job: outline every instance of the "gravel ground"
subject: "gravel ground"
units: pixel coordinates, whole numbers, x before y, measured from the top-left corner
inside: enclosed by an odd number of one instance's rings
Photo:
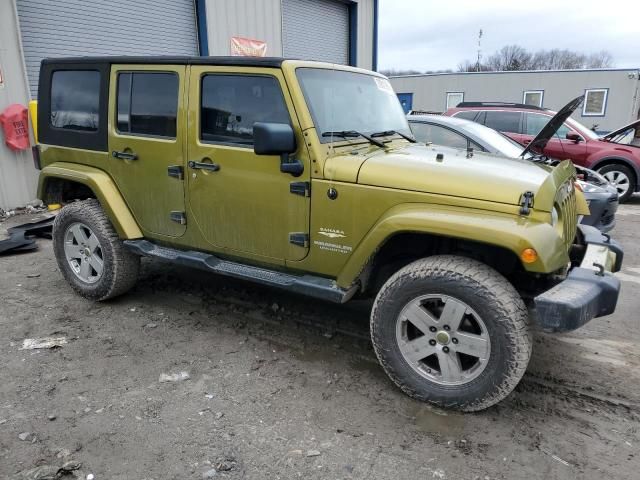
[[[43,472],[66,473],[66,478],[125,479],[379,479],[635,479],[640,466],[640,347],[639,320],[640,249],[637,238],[640,227],[640,197],[621,207],[614,235],[626,250],[621,299],[616,314],[595,320],[580,330],[562,335],[537,335],[529,371],[514,393],[499,405],[479,414],[459,414],[432,409],[407,397],[394,387],[377,365],[368,337],[369,304],[361,302],[338,306],[145,259],[138,286],[126,296],[104,303],[93,303],[74,295],[57,270],[50,241],[38,240],[39,251],[0,258],[0,478],[47,478]],[[21,350],[24,338],[66,337],[67,343],[53,349]],[[0,229],[29,220],[23,215],[1,223]]]

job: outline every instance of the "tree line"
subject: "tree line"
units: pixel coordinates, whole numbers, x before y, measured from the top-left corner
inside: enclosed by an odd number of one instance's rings
[[[600,68],[613,67],[613,57],[611,53],[605,50],[588,54],[566,49],[554,49],[531,52],[518,45],[506,45],[480,62],[467,60],[458,65],[458,72],[489,71],[511,71],[534,70],[554,70]]]
[[[468,60],[460,63],[457,68],[457,72],[494,71],[550,70],[601,68],[608,68],[614,65],[612,54],[605,50],[589,54],[565,49],[538,50],[533,53],[518,45],[507,45],[479,62]],[[388,76],[432,73],[452,73],[453,69],[422,71],[411,69],[387,69],[380,72]]]

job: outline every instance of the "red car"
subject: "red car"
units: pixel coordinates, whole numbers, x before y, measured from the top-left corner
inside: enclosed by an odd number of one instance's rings
[[[547,143],[542,153],[555,159],[571,159],[574,163],[599,172],[609,181],[616,186],[620,196],[620,202],[624,202],[635,192],[640,190],[640,119],[605,136],[601,137],[572,118],[568,118],[553,137]],[[449,109],[444,115],[471,120],[502,132],[522,145],[528,145],[553,116],[556,112],[538,107],[522,104],[494,102],[461,102],[457,107]]]

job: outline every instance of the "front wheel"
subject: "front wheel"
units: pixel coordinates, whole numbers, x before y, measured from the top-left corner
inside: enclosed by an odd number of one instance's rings
[[[414,398],[441,406],[467,411],[482,410],[502,400],[513,390],[526,371],[532,348],[527,309],[518,293],[504,277],[483,263],[463,257],[445,255],[418,260],[401,269],[388,280],[377,295],[371,315],[371,332],[373,345],[379,360],[389,377],[406,393]]]
[[[619,195],[619,202],[624,204],[635,191],[636,184],[635,175],[629,167],[619,164],[609,164],[599,169],[598,172],[610,183],[616,187]]]

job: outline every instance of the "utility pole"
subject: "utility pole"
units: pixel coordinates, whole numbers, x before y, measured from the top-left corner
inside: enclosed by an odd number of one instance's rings
[[[477,56],[476,71],[478,72],[480,71],[481,59],[482,58],[481,51],[481,40],[483,35],[483,31],[484,30],[480,29],[478,35],[478,45]]]

